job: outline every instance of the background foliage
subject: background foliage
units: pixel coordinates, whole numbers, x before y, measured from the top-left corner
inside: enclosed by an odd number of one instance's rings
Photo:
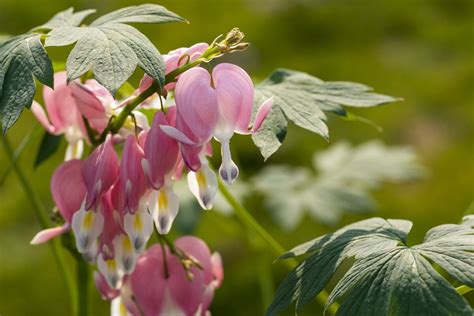
[[[275,68],[284,67],[307,72],[324,80],[339,80],[360,82],[374,87],[376,91],[405,98],[405,102],[355,112],[369,118],[385,129],[382,133],[367,125],[330,118],[331,141],[346,140],[355,145],[371,139],[379,139],[390,145],[412,145],[431,174],[426,180],[402,185],[386,185],[375,194],[378,205],[376,216],[407,219],[414,222],[414,228],[408,238],[408,245],[421,242],[426,230],[439,224],[458,222],[473,199],[472,180],[474,176],[473,153],[473,93],[474,67],[472,39],[474,35],[474,3],[468,0],[423,0],[407,1],[387,0],[382,3],[369,0],[308,0],[288,1],[280,0],[178,1],[165,0],[158,2],[191,21],[191,25],[182,24],[139,27],[163,52],[200,41],[212,41],[216,35],[238,25],[253,45],[246,52],[229,56],[228,60],[245,67],[255,80],[261,80]],[[0,313],[5,316],[37,314],[63,315],[68,305],[67,295],[47,246],[31,247],[28,243],[39,227],[15,177],[11,173],[0,185]],[[224,258],[226,276],[223,288],[218,291],[212,310],[215,315],[260,315],[273,297],[274,286],[287,272],[281,264],[272,265],[273,277],[268,269],[274,258],[254,236],[247,237],[243,227],[236,221],[217,212],[193,213],[181,212],[181,230],[194,233],[206,240],[212,249],[220,251]],[[45,22],[57,12],[73,5],[78,10],[95,8],[102,14],[121,7],[141,3],[129,0],[77,1],[25,1],[1,0],[0,5],[0,34],[19,34]],[[260,198],[256,197],[246,203],[258,219],[288,248],[365,217],[361,215],[344,216],[343,221],[335,227],[326,226],[308,219],[292,232],[281,231],[272,221]],[[321,137],[291,126],[286,143],[266,164],[289,163],[295,166],[311,167],[313,153],[329,147]],[[36,138],[26,148],[20,161],[46,206],[52,207],[47,180],[64,156],[60,154],[33,170],[34,158],[42,137],[36,132]],[[264,165],[260,155],[249,139],[235,137],[233,141],[244,178],[249,178]],[[27,110],[18,123],[9,133],[10,142],[18,144],[37,124]],[[108,314],[108,307],[96,294],[94,298],[94,309],[98,315]],[[317,315],[321,309],[314,301],[304,310],[303,315]],[[50,48],[51,58],[65,58],[65,49]],[[4,153],[0,150],[0,178],[8,167]],[[197,216],[201,218],[198,227],[189,224],[185,219]],[[467,298],[474,302],[473,292]]]

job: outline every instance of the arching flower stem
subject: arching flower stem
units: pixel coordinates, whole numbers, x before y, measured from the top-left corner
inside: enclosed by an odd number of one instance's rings
[[[176,77],[188,70],[204,62],[208,62],[227,53],[231,53],[235,51],[240,51],[247,48],[249,44],[241,43],[244,35],[237,29],[233,29],[226,35],[225,39],[218,43],[214,43],[197,59],[181,66],[167,74],[165,78],[165,85],[176,80]],[[138,95],[126,105],[121,113],[116,117],[111,120],[102,134],[95,142],[99,144],[103,142],[108,133],[117,133],[126,121],[127,117],[131,115],[134,109],[155,93],[163,95],[160,87],[155,81],[150,87]]]

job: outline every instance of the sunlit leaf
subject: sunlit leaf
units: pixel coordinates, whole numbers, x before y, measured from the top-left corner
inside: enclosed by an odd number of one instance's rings
[[[345,227],[332,234],[325,235],[298,246],[282,256],[282,259],[303,255],[309,255],[280,284],[273,302],[267,310],[267,315],[276,315],[294,303],[298,311],[324,289],[342,263],[349,259],[353,260],[352,266],[344,275],[330,294],[326,308],[338,299],[341,304],[336,315],[392,315],[396,316],[443,315],[472,315],[473,310],[469,304],[441,274],[433,267],[431,262],[435,262],[458,282],[472,287],[474,282],[474,227],[467,221],[460,225],[442,225],[429,230],[422,244],[410,247],[406,243],[407,235],[411,228],[411,222],[402,220],[386,220],[379,218],[371,218]]]
[[[79,26],[86,17],[96,12],[97,11],[93,9],[76,12],[74,13],[73,7],[58,13],[46,23],[40,26],[35,28],[34,30],[49,30],[60,27],[75,26]]]
[[[329,138],[329,132],[326,123],[326,111],[342,116],[346,116],[346,112],[343,106],[356,107],[370,107],[400,100],[396,98],[371,92],[371,88],[361,84],[349,82],[325,82],[315,77],[305,73],[286,69],[278,69],[256,87],[255,105],[260,105],[263,99],[273,97],[274,104],[270,114],[259,131],[253,135],[254,142],[260,149],[265,159],[277,151],[284,139],[286,134],[287,121],[290,121],[301,127],[318,134],[327,139]]]
[[[4,134],[16,122],[25,107],[28,108],[31,106],[36,90],[34,77],[42,83],[53,88],[53,70],[51,62],[41,42],[41,35],[37,34],[26,34],[11,38],[0,44],[0,114],[2,129]]]
[[[94,21],[89,27],[68,26],[64,25],[53,28],[46,40],[46,46],[64,46],[76,43],[67,60],[66,67],[68,75],[68,80],[74,80],[92,69],[97,80],[110,91],[114,94],[132,74],[138,66],[161,84],[164,85],[165,65],[162,57],[150,40],[135,28],[123,23],[158,23],[181,22],[185,20],[162,6],[151,4],[139,5],[118,10],[103,16]]]
[[[265,197],[265,203],[278,223],[285,229],[290,230],[296,228],[303,218],[304,214],[308,213],[313,218],[326,224],[336,224],[345,212],[365,213],[376,210],[376,204],[369,191],[376,189],[384,182],[401,182],[420,178],[424,174],[424,170],[417,162],[416,155],[411,149],[402,147],[389,147],[375,141],[353,147],[346,143],[339,143],[332,146],[327,150],[313,155],[314,166],[318,173],[306,168],[277,165],[267,167],[252,179],[256,187]]]

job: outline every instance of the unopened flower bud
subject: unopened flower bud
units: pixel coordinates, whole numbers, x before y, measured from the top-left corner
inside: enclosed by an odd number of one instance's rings
[[[245,35],[241,32],[239,28],[234,28],[226,34],[223,40],[220,40],[223,35],[221,35],[215,39],[212,46],[220,48],[221,54],[228,53],[245,50],[249,45],[248,43],[241,43]]]
[[[240,43],[245,36],[246,35],[242,32],[241,32],[239,28],[233,28],[226,36],[224,40],[225,43],[229,46],[234,46]]]

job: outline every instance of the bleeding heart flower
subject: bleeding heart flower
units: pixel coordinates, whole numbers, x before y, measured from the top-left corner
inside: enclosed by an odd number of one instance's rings
[[[117,180],[119,173],[119,161],[113,145],[111,135],[108,135],[104,143],[97,147],[85,161],[81,171],[85,183],[87,188],[87,193],[85,205],[85,209],[89,210],[89,209],[96,207],[102,195],[111,188],[111,187]]]
[[[66,151],[65,160],[78,159],[82,156],[86,133],[83,121],[75,99],[73,98],[71,88],[67,85],[66,72],[59,72],[54,75],[54,90],[46,86],[43,89],[43,97],[46,109],[46,111],[36,102],[32,103],[31,110],[34,115],[47,132],[54,135],[64,135],[68,143],[68,147]]]
[[[31,244],[38,244],[46,242],[53,238],[70,230],[73,216],[80,209],[86,194],[86,188],[81,173],[81,169],[83,165],[83,161],[74,159],[66,162],[59,166],[54,173],[51,180],[51,190],[54,201],[61,215],[66,222],[63,226],[47,229],[40,232],[32,239]]]
[[[197,67],[189,70],[180,77],[176,86],[175,98],[178,111],[176,127],[168,126],[161,127],[165,133],[179,141],[182,155],[186,164],[191,171],[188,175],[188,183],[191,190],[203,208],[207,209],[211,208],[217,189],[217,179],[208,165],[205,152],[205,147],[213,136],[221,143],[222,155],[222,162],[219,172],[221,178],[229,184],[233,183],[240,172],[231,157],[229,142],[234,133],[247,134],[256,132],[259,128],[272,107],[272,99],[266,100],[260,107],[256,115],[253,125],[250,129],[254,95],[253,84],[247,73],[240,67],[230,64],[220,64],[214,68],[211,76],[204,68]]]
[[[191,236],[187,236],[178,239],[174,244],[177,249],[200,264],[202,270],[194,266],[186,270],[181,262],[182,259],[171,253],[166,246],[164,254],[161,247],[157,245],[153,246],[141,255],[137,263],[135,270],[125,284],[131,292],[122,299],[129,310],[141,310],[144,316],[169,315],[206,315],[212,300],[215,289],[219,287],[222,281],[223,275],[222,263],[218,254],[211,255],[209,248],[202,240]],[[132,295],[135,299],[136,306],[129,300]]]
[[[170,107],[166,116],[161,112],[156,112],[152,126],[146,137],[145,146],[145,159],[142,160],[142,164],[147,180],[148,184],[152,191],[149,196],[148,203],[148,207],[155,223],[157,229],[160,234],[165,234],[169,232],[173,221],[177,214],[179,209],[179,202],[177,197],[174,193],[172,183],[175,170],[178,166],[180,161],[179,154],[178,142],[174,139],[168,136],[162,131],[161,126],[171,126],[175,123],[176,111],[176,107]]]

